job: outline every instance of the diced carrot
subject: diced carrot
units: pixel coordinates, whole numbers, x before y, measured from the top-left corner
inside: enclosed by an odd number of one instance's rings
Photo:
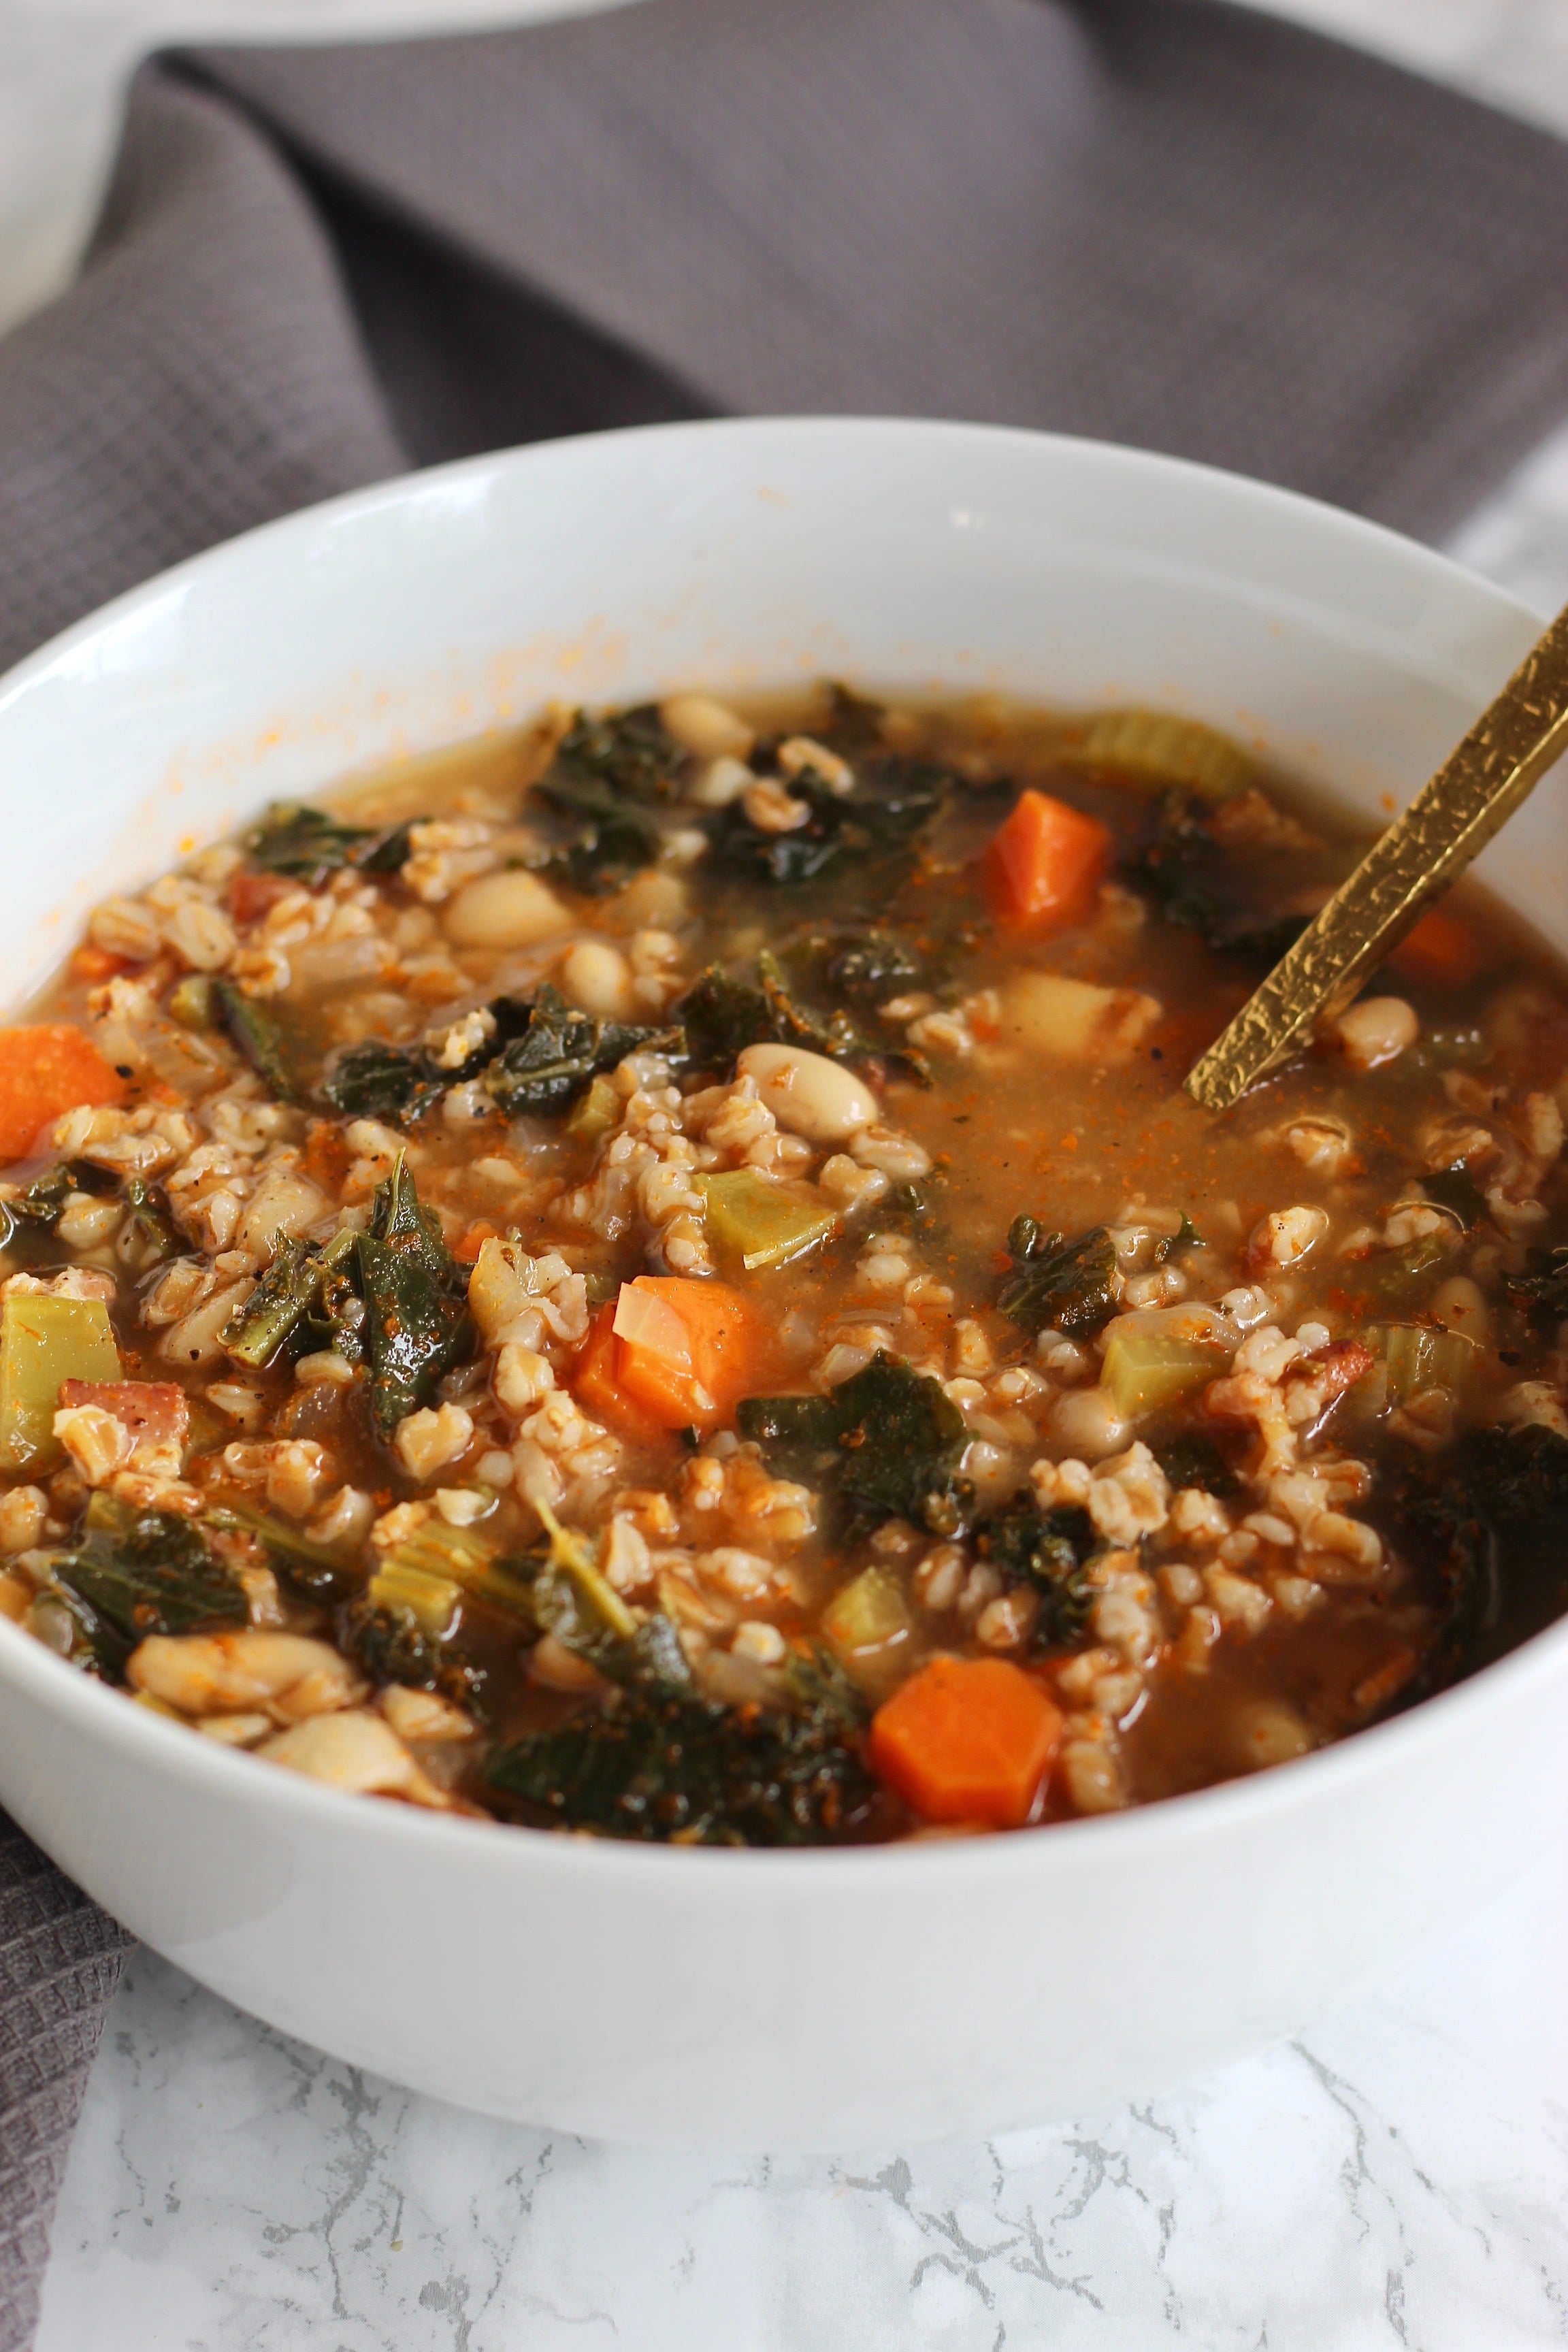
[[[1445,907],[1434,908],[1418,921],[1390,958],[1391,966],[1407,979],[1437,986],[1461,987],[1478,977],[1488,959],[1485,942],[1468,921]]]
[[[98,984],[130,969],[127,959],[89,943],[77,949],[70,959],[72,976],[90,984]]]
[[[480,1219],[470,1223],[463,1234],[453,1246],[453,1255],[458,1262],[470,1265],[476,1263],[485,1240],[498,1236],[498,1229],[489,1220]]]
[[[635,1440],[644,1443],[655,1443],[665,1436],[665,1425],[650,1417],[621,1386],[616,1369],[618,1344],[615,1337],[616,1304],[612,1301],[599,1309],[569,1381],[574,1397],[586,1412]]]
[[[119,1103],[125,1094],[124,1083],[79,1026],[63,1023],[0,1029],[0,1161],[16,1159],[30,1153],[47,1122],[79,1106]]]
[[[718,1282],[684,1277],[643,1277],[621,1286],[612,1328],[616,1344],[614,1375],[617,1387],[661,1427],[710,1430],[729,1423],[741,1398],[753,1391],[762,1374],[769,1336],[767,1327],[740,1293]]]
[[[981,1822],[1001,1828],[1019,1828],[1034,1815],[1045,1787],[1062,1729],[1063,1715],[1038,1682],[1007,1660],[937,1657],[913,1675],[875,1713],[869,1735],[869,1759],[885,1781],[922,1818],[932,1822]]]
[[[1111,835],[1103,824],[1056,799],[1031,789],[1024,792],[989,846],[985,867],[986,888],[998,919],[1005,925],[1044,930],[1079,920],[1087,914],[1111,858]]]

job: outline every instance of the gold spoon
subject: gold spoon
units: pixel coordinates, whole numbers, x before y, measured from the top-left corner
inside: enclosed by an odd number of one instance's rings
[[[1388,828],[1189,1073],[1185,1089],[1209,1110],[1224,1111],[1290,1052],[1307,1043],[1318,1023],[1335,1014],[1521,805],[1568,745],[1568,612],[1566,607],[1539,639],[1505,687],[1399,818]]]

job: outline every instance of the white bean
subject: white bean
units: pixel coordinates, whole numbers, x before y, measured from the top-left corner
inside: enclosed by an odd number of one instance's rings
[[[560,971],[561,989],[569,1001],[589,1013],[609,1019],[626,1019],[631,1009],[631,975],[627,962],[618,950],[604,941],[586,940],[575,943],[564,955]]]
[[[682,747],[701,760],[712,761],[725,755],[744,760],[754,740],[752,730],[731,709],[712,698],[700,695],[678,695],[664,701],[658,713],[665,729]]]
[[[1108,1391],[1100,1387],[1068,1391],[1059,1397],[1051,1413],[1051,1432],[1054,1441],[1071,1455],[1084,1461],[1099,1460],[1125,1447],[1131,1435],[1131,1423],[1121,1413]]]
[[[737,1061],[738,1075],[753,1079],[761,1097],[781,1126],[818,1144],[842,1143],[875,1121],[878,1106],[868,1088],[848,1070],[825,1056],[796,1046],[762,1043],[745,1048]]]
[[[459,947],[518,950],[568,927],[573,919],[548,886],[525,868],[518,867],[493,872],[468,883],[450,902],[444,919],[448,937]]]
[[[1348,1060],[1357,1070],[1367,1071],[1391,1061],[1417,1040],[1420,1024],[1413,1008],[1402,999],[1384,997],[1366,999],[1350,1007],[1337,1021],[1337,1032]]]

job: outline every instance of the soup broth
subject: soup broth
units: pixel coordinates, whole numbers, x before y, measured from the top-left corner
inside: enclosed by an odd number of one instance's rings
[[[1018,1828],[1163,1797],[1306,1754],[1467,1674],[1563,1611],[1568,1202],[1562,1181],[1568,1001],[1556,968],[1476,892],[1444,903],[1313,1047],[1219,1119],[1191,1103],[1184,1076],[1361,850],[1209,730],[1133,710],[1069,719],[986,701],[896,709],[835,687],[742,709],[695,693],[624,712],[551,711],[534,727],[362,783],[330,807],[285,806],[141,894],[105,904],[48,1003],[1,1039],[0,1608],[73,1662],[210,1737],[351,1790],[540,1826],[673,1842],[789,1844]]]

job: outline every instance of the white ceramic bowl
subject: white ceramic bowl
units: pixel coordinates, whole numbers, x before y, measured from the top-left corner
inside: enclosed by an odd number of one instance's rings
[[[623,2139],[818,2148],[990,2131],[1146,2094],[1294,2029],[1495,1891],[1568,1822],[1568,1622],[1406,1717],[1263,1776],[1129,1814],[1006,1837],[821,1854],[651,1851],[444,1820],[341,1795],[204,1741],[91,1683],[0,1621],[0,1800],[62,1865],[151,1945],[266,2021],[404,2083],[489,2112]],[[335,501],[217,550],[121,600],[22,666],[0,688],[0,1003],[20,1001],[108,889],[140,884],[276,795],[316,792],[353,769],[520,718],[549,697],[638,698],[679,684],[729,687],[828,674],[906,688],[1000,688],[1046,700],[1163,704],[1234,730],[1371,814],[1409,795],[1509,671],[1536,626],[1521,607],[1428,552],[1347,517],[1252,484],[1142,454],[998,431],[896,422],[711,424],[585,439],[467,463]],[[1563,780],[1555,777],[1489,854],[1491,877],[1550,937],[1568,945]]]

